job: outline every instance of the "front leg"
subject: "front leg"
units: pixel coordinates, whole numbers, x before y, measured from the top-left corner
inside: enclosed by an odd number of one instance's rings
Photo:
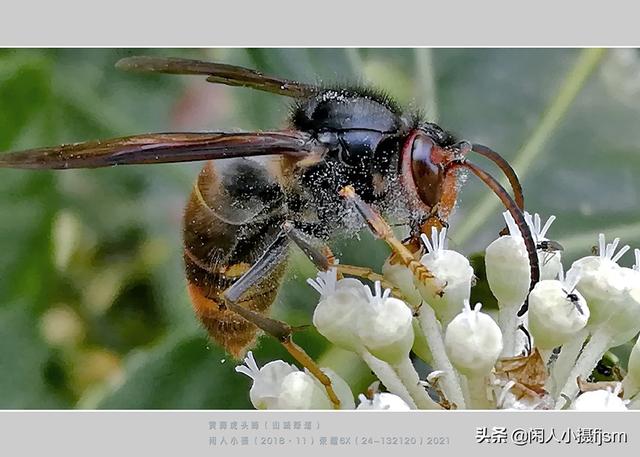
[[[328,246],[320,242],[313,240],[302,231],[294,227],[292,223],[286,222],[283,226],[288,236],[308,257],[320,271],[325,271],[332,267],[336,268],[339,274],[346,274],[368,280],[372,282],[379,281],[384,288],[390,289],[394,295],[399,298],[403,298],[401,291],[380,274],[367,267],[339,264]]]
[[[352,186],[347,186],[340,191],[340,195],[353,204],[358,212],[359,212],[375,235],[382,239],[387,243],[401,263],[407,267],[418,281],[424,283],[430,279],[434,279],[434,275],[423,265],[417,260],[415,256],[394,234],[390,226],[372,207],[361,199],[355,192]]]

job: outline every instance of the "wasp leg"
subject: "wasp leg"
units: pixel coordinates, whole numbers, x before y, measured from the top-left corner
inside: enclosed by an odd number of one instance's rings
[[[319,270],[325,271],[332,267],[336,268],[339,274],[345,274],[368,280],[374,282],[379,280],[383,287],[391,289],[393,294],[399,298],[404,298],[400,290],[384,278],[381,274],[377,273],[370,268],[350,265],[338,264],[331,250],[327,245],[314,245],[310,238],[300,230],[295,228],[290,222],[286,222],[283,226],[289,237],[310,259]]]
[[[329,247],[322,243],[320,243],[306,234],[301,230],[295,227],[292,222],[287,221],[282,224],[283,231],[289,239],[303,251],[316,267],[319,271],[325,271],[327,270],[336,264],[336,260]]]
[[[336,264],[336,268],[340,273],[368,280],[372,282],[379,281],[383,288],[387,289],[391,289],[393,295],[396,297],[404,300],[404,296],[400,290],[395,285],[391,283],[382,275],[370,268],[351,265]]]
[[[340,195],[350,201],[365,220],[374,234],[386,242],[400,261],[409,269],[417,280],[423,283],[435,277],[424,265],[419,262],[411,251],[394,235],[392,230],[388,223],[369,205],[360,198],[355,192],[352,186],[346,186],[340,191]]]
[[[335,409],[339,409],[340,402],[332,386],[331,380],[305,351],[292,340],[293,330],[289,324],[263,315],[238,304],[240,297],[248,290],[259,282],[271,269],[280,264],[284,256],[286,256],[290,238],[284,229],[260,258],[232,285],[222,294],[224,301],[223,306],[239,315],[279,341],[296,361],[297,361],[319,380],[326,390],[327,394]]]
[[[232,285],[224,292],[224,298],[229,301],[237,303],[241,296],[271,272],[275,267],[279,266],[286,256],[288,251],[289,240],[284,232],[280,232],[272,243],[266,250],[262,256]]]
[[[299,346],[292,339],[292,335],[293,331],[290,325],[282,321],[270,318],[261,314],[241,306],[228,300],[224,305],[229,309],[255,325],[265,332],[278,340],[295,360],[308,370],[324,387],[330,400],[335,410],[340,408],[340,401],[333,388],[330,378],[324,373],[313,359]]]

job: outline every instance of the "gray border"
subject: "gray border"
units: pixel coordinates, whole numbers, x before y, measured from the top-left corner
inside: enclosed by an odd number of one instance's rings
[[[301,0],[242,1],[186,0],[165,3],[148,0],[111,0],[107,2],[91,2],[76,0],[60,0],[53,2],[35,2],[31,0],[21,0],[7,4],[0,19],[0,46],[21,46],[46,47],[80,46],[141,47],[263,46],[267,47],[290,46],[609,46],[638,46],[640,42],[637,2],[610,0],[606,2],[538,0],[534,2],[498,0],[442,0],[438,1],[398,0],[377,3],[358,0],[316,0],[312,2]]]
[[[561,450],[585,456],[624,456],[637,454],[638,412],[617,413],[595,412],[537,412],[497,411],[403,412],[363,411],[341,412],[223,411],[5,411],[0,413],[0,455],[50,455],[87,456],[182,455],[192,457],[210,455],[279,455],[330,455],[334,457],[344,455],[446,456],[450,455],[539,456],[548,451],[557,456]],[[571,433],[586,429],[625,435],[625,443],[579,444]],[[478,442],[478,436],[494,436],[498,442]],[[242,428],[242,422],[256,422],[257,428]],[[539,443],[529,437],[536,437],[550,440],[548,444]],[[249,440],[244,446],[239,442],[243,435]],[[319,439],[327,437],[327,444],[323,445]],[[273,427],[274,421],[279,423],[278,430]],[[226,445],[221,445],[222,436],[226,439]],[[237,444],[230,443],[235,435]],[[328,441],[336,437],[335,445]],[[211,437],[216,437],[216,443],[212,444]],[[284,422],[290,422],[286,430]]]

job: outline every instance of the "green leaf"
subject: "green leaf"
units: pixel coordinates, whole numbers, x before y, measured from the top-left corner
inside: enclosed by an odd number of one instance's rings
[[[205,338],[192,335],[162,344],[152,350],[132,355],[126,363],[124,382],[93,404],[80,402],[80,407],[94,407],[102,409],[227,409],[251,408],[248,397],[251,380],[233,370],[236,364],[218,348],[210,347]]]
[[[65,396],[64,381],[59,379],[60,375],[59,365],[54,353],[42,339],[39,333],[36,317],[28,308],[28,303],[5,304],[0,311],[0,333],[2,344],[2,351],[0,351],[0,409],[40,409],[69,407],[68,400]]]

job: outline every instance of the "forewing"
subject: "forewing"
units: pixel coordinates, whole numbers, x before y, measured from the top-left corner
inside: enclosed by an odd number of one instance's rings
[[[71,144],[0,154],[0,167],[11,168],[46,169],[93,168],[119,165],[185,162],[229,158],[280,154],[304,159],[323,152],[323,148],[307,133],[296,131],[277,131],[271,132],[229,133],[223,132],[193,133],[162,133],[141,135]]]
[[[142,56],[134,56],[119,60],[115,67],[130,71],[193,75],[208,75],[207,81],[226,85],[248,87],[264,91],[297,98],[311,96],[320,90],[315,86],[265,75],[258,71],[237,66],[189,59]]]

